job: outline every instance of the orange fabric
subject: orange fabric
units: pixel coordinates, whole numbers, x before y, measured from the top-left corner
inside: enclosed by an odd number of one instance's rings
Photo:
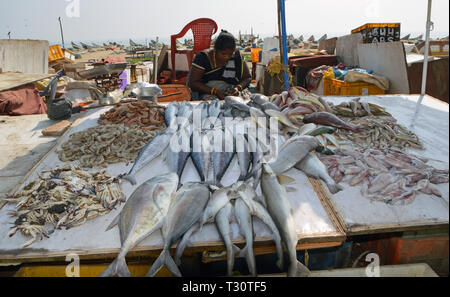
[[[47,107],[46,105],[39,95],[38,89],[33,84],[29,84],[24,86],[10,90],[0,92],[0,115],[18,116],[22,115],[43,114],[47,113]]]

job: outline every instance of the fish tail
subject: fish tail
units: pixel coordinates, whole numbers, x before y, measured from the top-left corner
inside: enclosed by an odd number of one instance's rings
[[[153,264],[151,268],[146,275],[147,277],[151,277],[155,276],[158,271],[164,266],[165,266],[177,277],[181,277],[181,273],[175,262],[168,251],[168,250],[165,249],[158,258]]]
[[[118,257],[98,276],[101,277],[111,277],[115,275],[122,277],[131,277],[131,274],[128,268],[126,261],[124,257]]]
[[[277,267],[281,270],[283,270],[284,265],[283,256],[281,255],[276,262]]]
[[[131,175],[126,175],[121,178],[124,179],[128,181],[133,185],[136,185],[137,183],[135,177]]]
[[[292,263],[291,264],[288,271],[288,277],[306,277],[310,276],[311,272],[310,271],[307,267],[297,260],[296,262]]]
[[[332,184],[327,184],[327,186],[329,190],[332,194],[335,194],[343,190],[343,187],[341,185],[334,183]]]

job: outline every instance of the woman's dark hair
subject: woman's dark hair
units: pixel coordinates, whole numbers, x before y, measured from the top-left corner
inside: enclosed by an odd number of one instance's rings
[[[222,31],[217,38],[215,42],[214,47],[216,50],[220,50],[233,49],[236,47],[236,42],[234,36],[230,33],[224,30],[222,30]]]

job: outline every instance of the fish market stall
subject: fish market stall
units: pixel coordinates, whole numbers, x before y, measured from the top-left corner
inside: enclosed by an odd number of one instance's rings
[[[120,181],[121,188],[113,191],[109,187],[110,195],[106,195],[99,205],[90,205],[96,209],[96,214],[83,221],[72,218],[70,223],[63,223],[65,228],[55,229],[43,236],[38,236],[30,244],[30,237],[18,232],[10,234],[15,218],[10,215],[15,212],[15,204],[8,204],[0,210],[0,263],[47,262],[62,260],[67,254],[76,253],[83,259],[110,258],[117,256],[121,246],[118,227],[105,231],[119,214],[124,204],[124,197],[129,198],[137,186],[154,177],[169,173],[170,170],[163,156],[159,156],[134,176],[137,182],[136,187],[124,179]],[[295,190],[288,192],[288,198],[292,208],[296,232],[299,238],[297,249],[309,249],[338,246],[345,240],[345,235],[334,215],[319,184],[313,182],[303,173],[296,169],[291,169],[284,174],[294,179],[295,183],[289,186]],[[115,187],[118,181],[112,178],[128,172],[133,166],[132,160],[138,155],[105,155],[99,159],[81,155],[75,157],[84,165],[98,165],[86,172],[67,165],[80,165],[79,161],[72,161],[64,149],[73,134],[98,126],[98,121],[110,107],[100,109],[88,111],[82,119],[76,121],[67,133],[62,136],[51,150],[30,173],[27,179],[20,185],[22,190],[34,180],[40,178],[44,175],[57,176],[69,169],[81,176],[89,172],[95,178],[108,181]],[[193,252],[202,251],[224,251],[224,244],[214,224],[205,224],[201,232],[193,233],[191,238],[192,246],[186,250]],[[255,254],[273,253],[275,249],[270,229],[256,217],[253,222],[255,237]],[[131,251],[143,256],[160,251],[163,247],[163,241],[159,230],[148,237]],[[229,186],[235,182],[240,174],[237,158],[235,157],[222,179],[223,186]],[[190,158],[180,179],[181,184],[199,181],[199,176]],[[231,224],[231,240],[240,247],[246,242],[239,230],[238,223],[234,220]],[[90,129],[88,134],[95,135],[99,142],[107,141],[113,132],[105,130],[95,131]],[[79,195],[89,195],[78,190]],[[64,165],[67,169],[57,169]],[[124,130],[123,134],[132,133]],[[83,135],[87,140],[90,135]],[[74,142],[71,147],[77,147]],[[146,137],[143,133],[140,137]],[[121,147],[120,143],[116,146]]]
[[[361,97],[359,102],[365,102],[381,106],[395,118],[399,124],[408,129],[420,139],[420,143],[411,143],[405,147],[404,153],[396,149],[390,150],[388,154],[381,153],[385,148],[377,147],[370,134],[366,135],[370,140],[359,139],[363,142],[367,141],[369,148],[360,150],[362,156],[365,152],[365,157],[359,159],[355,156],[341,156],[337,160],[345,173],[358,169],[358,164],[364,167],[369,162],[378,160],[370,165],[366,168],[373,168],[379,166],[380,171],[384,170],[385,174],[379,174],[376,183],[385,188],[380,191],[385,194],[380,196],[372,195],[376,190],[375,179],[350,186],[353,180],[345,175],[339,177],[344,190],[333,195],[329,194],[329,203],[348,236],[362,234],[396,232],[444,227],[448,229],[449,217],[449,194],[448,179],[449,157],[449,142],[448,138],[449,126],[449,109],[448,104],[426,95],[423,101],[418,118],[413,126],[411,126],[417,101],[420,95],[393,95],[391,96],[375,96]],[[387,188],[391,186],[389,182],[382,184],[380,175],[389,177],[392,172],[403,173],[408,170],[413,173],[408,175],[408,180],[411,184],[410,191],[402,193],[399,199],[386,199]],[[355,98],[347,97],[323,97],[337,106],[344,101],[348,102]],[[417,140],[412,134],[403,139]],[[432,174],[428,176],[423,176],[428,170]],[[390,123],[390,127],[394,128],[394,123]],[[388,175],[386,168],[391,168]],[[345,165],[347,160],[350,165]],[[371,187],[374,188],[371,194]]]

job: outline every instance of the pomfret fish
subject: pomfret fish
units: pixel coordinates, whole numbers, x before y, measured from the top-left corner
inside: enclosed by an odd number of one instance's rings
[[[250,100],[251,100],[258,105],[261,106],[266,103],[269,102],[270,102],[270,100],[267,96],[260,94],[253,94],[250,96]]]
[[[156,136],[145,146],[141,149],[139,154],[133,166],[130,170],[127,175],[126,175],[121,178],[128,180],[132,185],[136,185],[135,174],[141,169],[149,163],[160,155],[169,145],[173,133],[165,131],[161,133]]]
[[[177,242],[200,218],[208,201],[210,193],[208,187],[199,183],[187,183],[176,192],[176,197],[174,203],[171,205],[163,224],[162,229],[162,233],[164,241],[164,247],[162,252],[155,262],[153,264],[146,276],[154,276],[165,264],[175,276],[181,277],[181,273],[171,256],[169,250],[173,243]]]
[[[118,256],[114,262],[99,275],[102,276],[111,276],[115,275],[124,276],[131,276],[126,264],[125,257],[128,252],[136,246],[144,239],[161,227],[164,218],[168,212],[170,206],[176,198],[175,194],[179,181],[178,176],[174,173],[170,173],[165,175],[152,178],[141,185],[135,190],[126,202],[119,215],[115,218],[107,229],[108,230],[118,224],[120,232],[121,248]]]
[[[310,272],[304,265],[297,260],[296,253],[296,248],[298,240],[298,236],[295,229],[295,224],[291,208],[285,188],[281,185],[279,183],[276,175],[269,165],[263,164],[262,170],[261,183],[262,192],[265,198],[267,209],[279,231],[288,253],[289,259],[288,277],[299,276],[309,276]]]

